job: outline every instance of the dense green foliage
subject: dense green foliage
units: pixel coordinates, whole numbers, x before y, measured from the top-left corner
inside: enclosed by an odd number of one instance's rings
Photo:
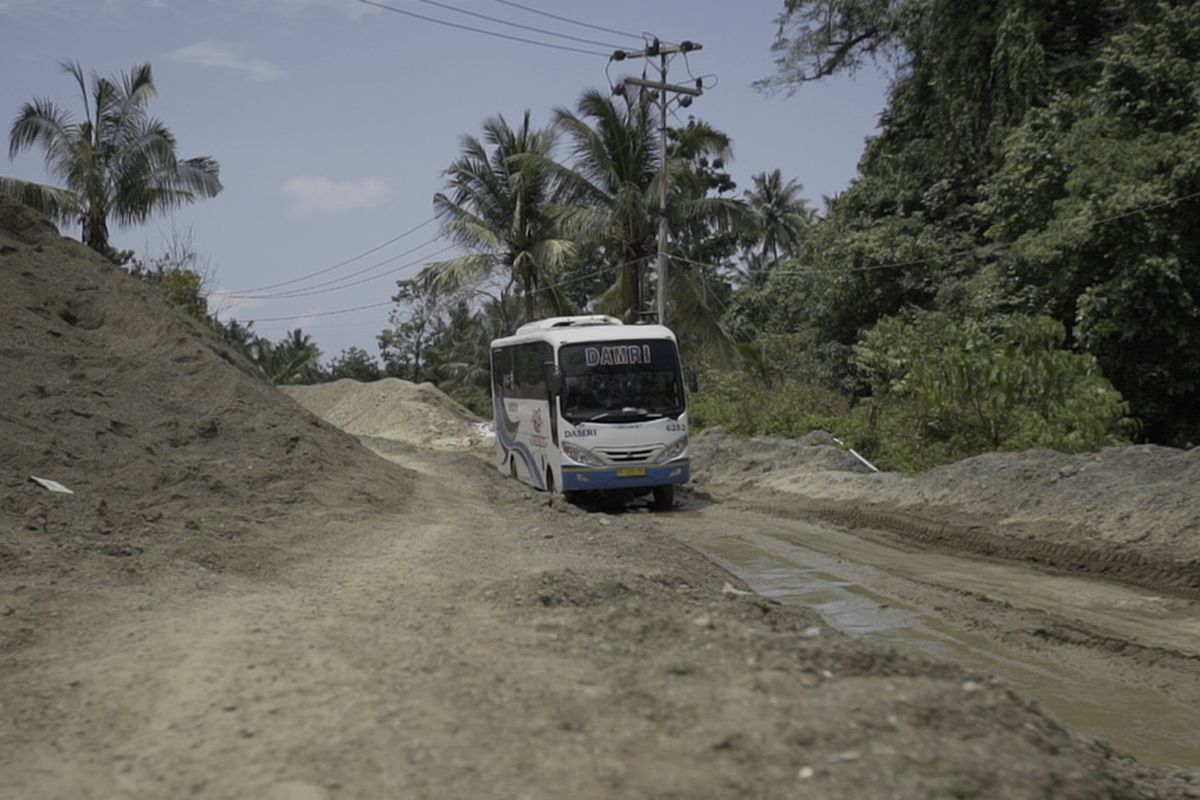
[[[868,405],[876,416],[899,414],[908,451],[918,453],[931,448],[942,457],[959,457],[995,449],[1007,450],[1044,447],[1070,452],[1091,450],[1119,440],[1127,405],[1101,374],[1093,356],[1061,349],[1066,334],[1061,324],[1047,317],[1032,318],[1016,316],[999,320],[991,332],[974,321],[959,325],[943,313],[881,319],[854,350],[859,371],[873,391]]]
[[[1089,354],[1125,398],[1145,440],[1181,444],[1200,441],[1200,227],[1193,223],[1200,204],[1200,5],[1142,0],[1081,0],[1050,4],[1024,0],[960,3],[949,0],[788,0],[780,18],[779,71],[766,85],[790,89],[886,53],[896,66],[896,76],[879,134],[868,143],[855,184],[832,202],[797,259],[775,272],[765,286],[737,299],[732,326],[746,336],[799,336],[821,356],[820,379],[861,395],[870,389],[852,348],[880,321],[913,309],[942,312],[968,330],[997,330],[1000,320],[1016,315],[1049,316],[1063,326],[1065,347]]]
[[[331,360],[325,369],[324,380],[333,381],[344,379],[348,379],[366,382],[374,381],[384,377],[384,373],[376,359],[364,350],[357,347],[350,347]]]
[[[720,427],[729,433],[740,436],[759,436],[766,435],[798,437],[815,429],[846,432],[851,424],[848,419],[849,403],[845,397],[831,390],[790,381],[772,385],[740,372],[711,372],[706,374],[703,391],[690,399],[689,410],[692,423],[699,428]]]
[[[992,331],[976,323],[957,324],[941,312],[882,319],[854,349],[856,369],[871,391],[852,410],[844,395],[813,385],[794,381],[772,382],[737,374],[711,374],[691,406],[694,420],[700,427],[720,426],[728,432],[742,436],[765,435],[799,436],[821,428],[838,436],[885,468],[912,471],[987,451],[1043,447],[1076,453],[1119,442],[1128,425],[1126,403],[1100,372],[1093,356],[1062,349],[1065,329],[1051,318],[1008,317],[997,321]]]

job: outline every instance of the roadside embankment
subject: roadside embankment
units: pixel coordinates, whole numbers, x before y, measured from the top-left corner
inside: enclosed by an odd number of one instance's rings
[[[696,484],[702,490],[781,511],[814,513],[860,527],[879,528],[920,544],[1042,564],[1052,569],[1093,574],[1149,588],[1190,595],[1200,594],[1200,448],[1182,450],[1146,445],[1107,449],[1096,453],[1072,455],[1045,450],[984,454],[913,476],[872,472],[820,431],[798,440],[735,438],[715,428],[693,437]]]

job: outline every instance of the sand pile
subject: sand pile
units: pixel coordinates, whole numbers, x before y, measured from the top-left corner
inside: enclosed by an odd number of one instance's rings
[[[0,199],[0,451],[0,574],[33,576],[122,561],[118,572],[142,571],[156,554],[202,561],[211,568],[237,568],[234,543],[250,542],[257,527],[308,504],[338,505],[368,496],[382,502],[400,496],[409,474],[373,456],[349,436],[309,414],[258,376],[253,366],[223,344],[206,326],[175,311],[156,289],[134,279],[76,242],[60,237],[54,228],[27,208]],[[55,479],[75,494],[55,494],[30,481],[31,476]]]
[[[1126,546],[1183,562],[1200,560],[1200,448],[1182,450],[1148,445],[1105,449],[1098,453],[1071,455],[1046,450],[985,454],[910,477],[892,473],[870,474],[848,454],[834,459],[822,445],[805,448],[800,440],[736,440],[718,431],[706,431],[693,438],[702,478],[746,489],[784,493],[810,500],[867,504],[924,514],[945,511],[991,522],[993,530],[1065,543]],[[762,461],[775,462],[769,470],[761,466]]]
[[[814,431],[798,439],[787,439],[775,437],[759,437],[744,439],[725,433],[721,428],[711,428],[690,439],[690,451],[701,481],[708,475],[717,476],[728,479],[734,476],[760,476],[775,472],[839,471],[857,473],[869,473],[870,469],[836,442],[833,436],[822,431]]]
[[[354,435],[390,440],[433,449],[452,450],[472,449],[491,446],[481,427],[481,421],[474,414],[429,383],[416,384],[394,378],[367,383],[345,378],[332,383],[310,386],[282,387],[285,392],[306,408],[328,422]]]

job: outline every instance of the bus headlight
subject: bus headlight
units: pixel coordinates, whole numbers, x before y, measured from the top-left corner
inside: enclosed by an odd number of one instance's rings
[[[605,463],[600,456],[588,449],[571,442],[562,442],[562,453],[575,462],[589,466],[605,466]]]
[[[688,436],[684,435],[664,448],[659,455],[659,460],[665,462],[680,457],[686,452],[688,444]]]

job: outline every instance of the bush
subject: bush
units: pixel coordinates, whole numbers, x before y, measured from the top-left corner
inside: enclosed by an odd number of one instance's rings
[[[897,416],[902,422],[893,433],[918,451],[928,446],[941,453],[938,458],[954,459],[987,451],[1044,447],[1069,452],[1092,450],[1123,441],[1121,434],[1128,427],[1126,402],[1101,373],[1093,356],[1061,349],[1066,334],[1061,324],[1047,317],[1012,316],[1001,321],[993,332],[976,323],[957,324],[943,314],[918,314],[908,319],[887,317],[865,335],[855,350],[858,368],[872,389],[874,403],[889,420]]]
[[[491,420],[495,415],[489,390],[472,385],[458,385],[447,390],[448,396],[484,420]]]
[[[747,436],[770,435],[788,437],[800,436],[821,425],[816,423],[845,415],[849,409],[848,401],[836,392],[791,381],[774,387],[760,379],[741,373],[708,373],[701,378],[701,390],[689,400],[689,418],[696,429],[720,426],[732,435]]]
[[[1013,450],[1044,447],[1073,453],[1124,442],[1122,435],[1129,427],[1124,399],[1100,373],[1094,357],[1061,349],[1065,335],[1062,326],[1050,319],[1016,316],[1002,319],[990,330],[978,324],[959,325],[943,314],[921,314],[883,319],[855,348],[856,366],[873,393],[853,407],[846,397],[828,389],[793,381],[772,385],[758,377],[741,373],[706,373],[690,403],[690,419],[695,430],[719,426],[733,435],[799,437],[813,430],[827,430],[883,469],[912,473],[991,450]]]

